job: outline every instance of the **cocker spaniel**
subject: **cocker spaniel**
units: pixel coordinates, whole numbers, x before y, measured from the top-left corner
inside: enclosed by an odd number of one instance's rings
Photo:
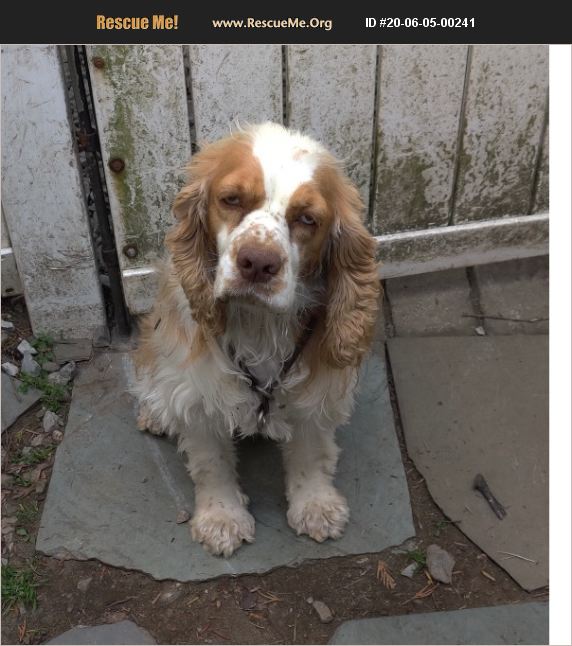
[[[154,310],[142,321],[138,348],[134,356],[140,428],[176,436],[195,486],[195,510],[190,524],[192,537],[213,554],[229,556],[244,542],[254,542],[255,523],[237,479],[234,438],[259,434],[280,441],[285,466],[288,524],[299,534],[307,534],[317,541],[340,537],[350,516],[346,500],[332,485],[339,451],[335,443],[335,428],[349,420],[359,363],[368,348],[373,331],[379,290],[374,240],[361,222],[361,198],[331,154],[315,140],[271,122],[241,131],[204,148],[189,162],[189,181],[174,200],[174,212],[178,221],[166,236],[167,257]]]

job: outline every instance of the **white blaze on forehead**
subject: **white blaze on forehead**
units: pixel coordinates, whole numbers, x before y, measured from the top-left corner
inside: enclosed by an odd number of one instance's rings
[[[253,131],[253,155],[259,160],[263,173],[265,190],[267,201],[265,206],[271,210],[277,209],[285,209],[291,196],[299,186],[311,180],[319,161],[319,154],[326,152],[319,144],[308,137],[296,132],[292,132],[277,124],[269,123],[257,127]]]

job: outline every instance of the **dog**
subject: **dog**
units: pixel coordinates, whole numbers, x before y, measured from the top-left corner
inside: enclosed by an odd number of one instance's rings
[[[234,439],[257,434],[280,442],[286,475],[287,521],[298,535],[305,534],[319,542],[340,537],[350,517],[347,502],[333,484],[339,450],[335,443],[335,429],[348,421],[353,405],[358,367],[371,342],[380,290],[374,240],[361,221],[362,200],[338,162],[317,140],[270,122],[248,127],[202,149],[188,164],[189,181],[175,198],[173,209],[177,222],[166,236],[167,257],[162,268],[158,296],[152,311],[141,321],[139,343],[134,355],[140,429],[176,437],[195,488],[195,508],[190,524],[192,538],[213,554],[228,557],[244,542],[254,542],[255,523],[237,479]]]

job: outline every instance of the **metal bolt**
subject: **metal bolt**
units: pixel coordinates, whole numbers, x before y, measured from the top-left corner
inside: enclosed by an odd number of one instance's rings
[[[94,66],[99,69],[101,69],[105,67],[105,61],[102,57],[96,56],[97,57],[93,57],[92,61]]]
[[[125,163],[122,159],[118,158],[114,158],[109,161],[109,166],[112,171],[116,173],[122,172],[125,167]]]
[[[139,252],[138,253],[138,248],[136,244],[134,243],[129,243],[131,244],[127,244],[123,247],[123,251],[124,255],[131,259],[133,259],[137,257]]]

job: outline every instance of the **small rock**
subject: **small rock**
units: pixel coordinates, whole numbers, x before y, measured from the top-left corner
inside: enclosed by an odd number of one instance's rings
[[[60,419],[58,415],[48,410],[44,415],[42,423],[44,432],[49,433],[55,430],[57,430],[60,423]]]
[[[22,360],[21,367],[21,372],[29,374],[33,376],[37,376],[41,373],[41,368],[39,364],[35,361],[29,353],[25,353]]]
[[[330,623],[333,619],[333,614],[329,607],[323,602],[318,600],[314,600],[312,604],[318,615],[321,622],[324,623]]]
[[[73,361],[66,364],[57,372],[53,372],[48,375],[48,380],[58,385],[67,385],[75,374],[76,370],[76,365]]]
[[[65,384],[66,386],[69,381],[57,371],[49,374],[48,375],[48,381],[49,381],[54,384],[64,386]]]
[[[309,605],[313,604],[314,599],[311,596],[307,598],[306,601]]]
[[[71,379],[75,376],[77,369],[77,367],[75,361],[71,361],[67,363],[60,369],[59,373]]]
[[[239,606],[242,610],[246,611],[250,611],[255,609],[257,604],[258,598],[257,594],[247,589],[243,589],[242,593],[239,600]]]
[[[8,559],[3,557],[2,556],[1,561],[2,566],[6,566],[8,563]]]
[[[186,522],[190,519],[190,515],[188,511],[186,510],[182,510],[177,513],[176,523],[178,524],[182,524]]]
[[[59,430],[54,430],[52,433],[52,438],[54,441],[58,443],[62,441],[63,437],[63,432]]]
[[[24,413],[40,399],[42,392],[34,388],[29,388],[26,392],[22,392],[21,387],[21,383],[17,378],[11,377],[7,374],[1,371],[2,391],[2,431],[9,427]]]
[[[36,435],[35,435],[31,442],[31,446],[33,447],[37,447],[43,444],[45,437],[44,435],[40,434]]]
[[[30,452],[32,447],[30,446],[26,446],[24,447],[23,447],[21,452],[23,456],[24,455],[28,455]]]
[[[426,553],[427,567],[431,576],[436,580],[446,584],[451,584],[453,568],[456,560],[446,551],[437,545],[433,544],[428,547]]]
[[[410,579],[414,576],[416,572],[418,567],[418,563],[411,563],[405,568],[401,571],[401,575]]]
[[[44,416],[47,409],[43,406],[39,409],[35,415],[37,419],[42,419]]]
[[[167,605],[172,603],[178,599],[184,594],[184,590],[183,586],[179,583],[177,583],[162,592],[159,596],[158,601],[160,605]]]
[[[22,340],[20,344],[17,347],[17,349],[23,357],[26,354],[36,355],[37,354],[37,350],[26,340]]]
[[[475,333],[480,336],[485,336],[486,334],[486,332],[483,326],[479,326],[475,327]]]
[[[82,339],[69,340],[55,343],[53,349],[55,361],[61,364],[69,362],[82,361],[89,360],[92,355],[92,340],[83,338],[85,339]]]
[[[49,373],[51,373],[55,372],[59,370],[59,364],[56,363],[52,361],[47,361],[42,364],[43,371],[44,370]]]
[[[106,613],[105,619],[108,623],[92,626],[79,625],[44,644],[153,644],[157,643],[149,633],[127,619],[127,613],[123,612]]]
[[[13,323],[9,321],[5,321],[4,319],[1,319],[1,329],[4,330],[10,330],[14,329],[14,325]]]
[[[95,331],[93,337],[93,347],[98,348],[103,348],[111,346],[111,340],[109,328],[106,326],[99,326]]]
[[[15,365],[9,362],[6,362],[2,363],[2,370],[9,375],[13,377],[17,376],[19,370],[18,366]]]
[[[78,590],[84,593],[86,592],[90,585],[92,580],[92,577],[87,577],[79,580],[78,579],[77,588]]]

